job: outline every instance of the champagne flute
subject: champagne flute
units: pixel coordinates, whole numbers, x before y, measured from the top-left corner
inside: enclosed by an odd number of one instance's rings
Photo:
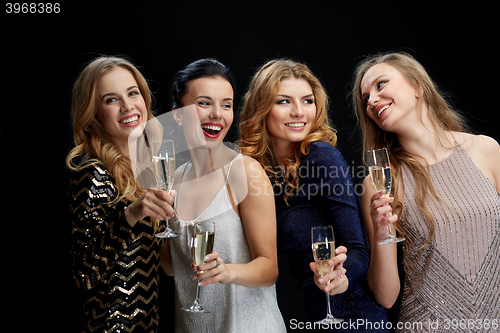
[[[195,224],[191,247],[192,251],[193,263],[196,265],[200,265],[204,263],[205,256],[213,252],[214,239],[215,235],[215,222],[201,221]],[[190,307],[185,307],[181,308],[182,310],[194,313],[211,313],[202,307],[199,297],[199,281],[197,281],[196,294],[195,299],[193,303]],[[199,274],[203,273],[203,271],[198,273]]]
[[[332,272],[333,268],[328,263],[335,255],[335,240],[332,226],[318,226],[311,229],[312,250],[317,269],[321,276],[323,277]],[[343,319],[336,318],[331,314],[330,299],[329,293],[326,293],[327,303],[327,317],[317,322],[319,323],[331,325],[329,324],[343,322]],[[329,285],[330,281],[325,284]]]
[[[372,150],[365,152],[366,162],[368,166],[372,185],[376,191],[382,191],[384,192],[383,196],[389,196],[391,189],[391,182],[390,165],[388,153],[386,147],[381,149]],[[378,243],[381,245],[395,243],[400,242],[405,240],[405,238],[398,238],[393,235],[391,231],[391,226],[389,223],[388,228],[389,234],[387,239]],[[386,214],[390,216],[389,213]]]
[[[152,145],[153,153],[153,169],[156,180],[156,187],[169,193],[171,191],[174,179],[175,169],[175,159],[174,144],[172,140],[163,139],[158,141],[153,141]],[[159,238],[169,238],[178,237],[181,233],[175,232],[169,227],[168,218],[166,220],[166,229],[161,233],[154,235]]]

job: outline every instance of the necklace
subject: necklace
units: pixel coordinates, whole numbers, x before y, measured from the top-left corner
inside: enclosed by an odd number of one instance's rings
[[[275,172],[271,172],[269,175],[269,178],[273,184],[273,188],[275,184],[277,186],[280,188],[286,183],[286,178],[285,178],[283,173],[283,169],[280,168],[278,171],[276,167],[273,168]]]

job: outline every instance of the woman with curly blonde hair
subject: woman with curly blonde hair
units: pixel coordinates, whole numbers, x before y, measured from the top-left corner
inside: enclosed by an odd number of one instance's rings
[[[151,110],[151,94],[145,79],[133,64],[124,59],[116,57],[99,57],[88,64],[79,75],[73,89],[72,107],[74,147],[67,156],[67,167],[74,171],[70,183],[70,202],[73,226],[71,239],[71,249],[73,276],[77,286],[87,292],[88,298],[84,306],[87,325],[85,332],[113,332],[122,329],[132,332],[156,332],[158,327],[158,270],[163,240],[155,237],[158,221],[174,215],[171,196],[160,190],[140,188],[135,182],[129,157],[128,138],[131,132],[153,117]]]
[[[366,275],[369,265],[369,257],[352,182],[347,164],[335,146],[337,139],[334,129],[330,126],[328,118],[328,97],[320,82],[304,64],[285,59],[270,61],[261,67],[254,76],[247,91],[241,116],[239,145],[242,153],[250,156],[259,161],[272,181],[275,194],[278,237],[278,249],[288,256],[292,272],[304,292],[305,304],[310,319],[316,321],[325,317],[326,302],[323,292],[330,293],[332,315],[345,320],[338,327],[350,332],[350,324],[361,318],[371,322],[388,322],[385,310],[371,299],[366,288]],[[311,248],[311,226],[333,225],[337,243],[336,256],[328,263],[335,268],[328,276],[320,277],[313,259]],[[358,326],[353,331],[371,331],[364,327]]]

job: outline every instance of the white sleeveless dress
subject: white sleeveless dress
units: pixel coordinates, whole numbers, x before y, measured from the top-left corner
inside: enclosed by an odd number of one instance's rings
[[[185,221],[175,218],[170,220],[170,224],[173,229],[182,233],[180,237],[169,239],[170,252],[172,260],[175,285],[175,299],[176,307],[175,332],[212,332],[216,333],[229,332],[286,332],[286,328],[277,303],[275,285],[268,287],[252,288],[230,283],[226,285],[218,283],[200,287],[200,300],[203,307],[211,313],[192,313],[180,310],[184,307],[192,306],[196,292],[196,281],[191,280],[194,273],[191,268],[192,258],[190,246],[194,224],[199,221],[215,221],[215,232],[214,251],[218,251],[226,264],[244,264],[252,260],[243,225],[241,219],[234,211],[228,199],[226,186],[224,185],[206,210],[193,221]],[[179,183],[180,185],[188,165],[186,164]],[[231,161],[227,175],[228,177],[232,165]],[[179,185],[177,193],[181,190]]]

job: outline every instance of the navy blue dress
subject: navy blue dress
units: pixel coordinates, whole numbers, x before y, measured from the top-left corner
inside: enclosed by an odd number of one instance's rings
[[[369,252],[365,242],[363,229],[352,179],[350,173],[350,169],[339,151],[328,143],[320,141],[311,144],[309,154],[302,159],[298,172],[300,185],[288,199],[288,207],[285,202],[280,188],[275,186],[278,250],[287,255],[292,273],[297,280],[304,293],[305,305],[309,319],[313,322],[326,317],[326,294],[315,285],[309,263],[314,261],[311,248],[311,228],[320,225],[333,225],[336,247],[343,245],[347,248],[347,259],[344,264],[349,282],[348,290],[342,294],[331,296],[331,310],[335,317],[342,318],[346,322],[331,331],[354,332],[389,332],[381,328],[387,328],[387,311],[375,301],[367,285],[366,277],[369,266]],[[358,323],[362,325],[352,325]]]

